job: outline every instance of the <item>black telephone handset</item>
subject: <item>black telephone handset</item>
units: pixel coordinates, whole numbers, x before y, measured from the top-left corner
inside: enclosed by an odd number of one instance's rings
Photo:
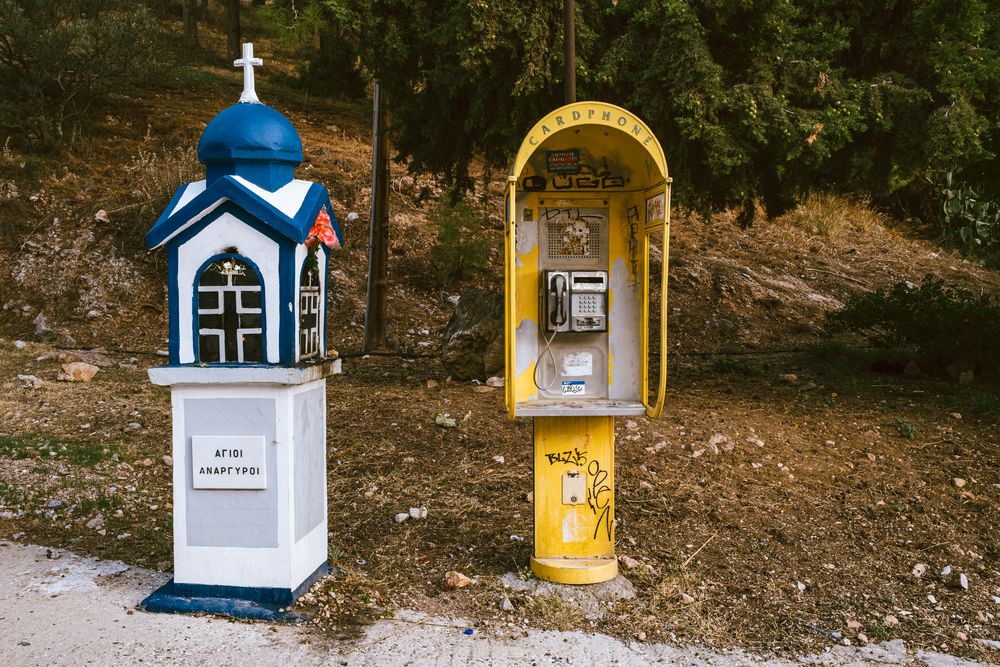
[[[554,295],[554,306],[550,320],[552,325],[556,328],[564,326],[568,317],[567,298],[567,283],[565,275],[561,274],[556,274],[551,277],[549,288]]]

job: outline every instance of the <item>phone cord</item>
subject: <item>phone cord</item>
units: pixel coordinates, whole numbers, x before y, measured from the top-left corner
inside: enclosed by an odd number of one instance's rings
[[[558,376],[556,372],[556,360],[550,346],[558,332],[553,331],[551,337],[545,338],[545,345],[542,351],[536,360],[535,368],[533,374],[533,381],[537,389],[542,391],[546,391],[550,389]],[[543,387],[539,384],[538,375],[539,370],[542,364],[542,360],[547,352],[552,362],[553,375],[547,386]]]

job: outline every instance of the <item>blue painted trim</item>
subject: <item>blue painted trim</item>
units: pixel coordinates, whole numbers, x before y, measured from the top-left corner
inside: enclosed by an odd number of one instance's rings
[[[282,612],[278,610],[293,603],[315,583],[330,573],[329,563],[325,561],[294,590],[278,588],[225,586],[196,584],[178,584],[171,580],[141,602],[138,607],[147,611],[161,613],[211,613],[231,616],[236,618],[282,622],[299,622],[308,619],[305,615],[292,612]]]
[[[194,183],[188,183],[178,188],[161,215],[169,217],[171,213],[175,209],[177,204],[182,197],[184,193]]]
[[[285,365],[292,365],[296,361],[294,357],[297,328],[295,293],[297,287],[295,265],[296,245],[286,244],[279,244],[279,363]]]
[[[262,605],[257,603],[237,599],[214,597],[186,597],[171,594],[166,588],[169,584],[147,597],[139,604],[139,608],[145,611],[155,613],[188,614],[209,614],[225,616],[242,620],[264,621],[271,623],[303,623],[309,620],[309,616],[300,613],[279,611],[280,607]]]
[[[173,215],[169,215],[170,207],[159,217],[145,237],[146,245],[151,249],[158,247],[169,237],[188,222],[220,199],[227,199],[255,217],[275,231],[296,243],[304,242],[322,204],[330,202],[326,189],[318,183],[311,183],[294,217],[289,217],[261,197],[244,186],[232,176],[223,176],[207,186],[205,191],[196,196]],[[330,205],[327,210],[331,215],[331,223],[339,239],[343,243],[341,232]]]
[[[266,291],[267,287],[258,266],[250,259],[244,255],[232,253],[222,253],[209,258],[199,267],[194,276],[192,306],[192,350],[195,363],[203,363],[200,359],[199,320],[198,311],[198,288],[203,271],[212,263],[229,258],[236,259],[249,265],[255,273],[261,288],[261,323],[262,337],[261,344],[265,363],[256,365],[267,365],[267,342],[268,334],[266,312]],[[244,366],[238,362],[233,362],[233,366]],[[204,362],[216,366],[216,362]]]
[[[169,328],[168,341],[169,363],[173,365],[179,364],[179,301],[178,278],[178,246],[174,245],[168,248],[168,310]]]

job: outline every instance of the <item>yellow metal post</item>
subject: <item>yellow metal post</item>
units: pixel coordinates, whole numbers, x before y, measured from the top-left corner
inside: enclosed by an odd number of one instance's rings
[[[538,417],[534,419],[534,551],[531,563],[532,570],[540,579],[567,584],[589,584],[610,580],[618,574],[614,548],[614,416],[591,416],[586,417]]]

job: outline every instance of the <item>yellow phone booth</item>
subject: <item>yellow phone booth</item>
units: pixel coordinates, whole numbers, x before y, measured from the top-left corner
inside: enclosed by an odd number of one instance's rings
[[[666,381],[666,304],[671,180],[660,143],[641,120],[623,108],[599,102],[578,102],[561,107],[541,119],[524,138],[507,181],[505,197],[506,401],[510,417],[534,417],[534,546],[531,567],[537,577],[558,583],[583,584],[607,581],[618,574],[615,549],[614,417],[661,414]],[[662,232],[663,265],[660,280],[659,380],[654,397],[649,398],[649,345],[657,332],[650,332],[650,245],[655,232]]]

